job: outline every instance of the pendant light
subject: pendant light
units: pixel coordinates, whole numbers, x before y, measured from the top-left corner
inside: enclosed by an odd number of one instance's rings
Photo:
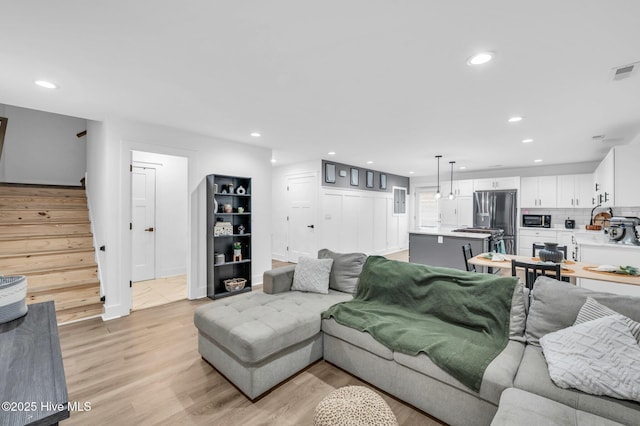
[[[437,191],[435,195],[436,200],[437,199],[441,198],[440,186],[439,175],[439,170],[440,158],[442,158],[442,155],[436,155],[435,157],[437,160]]]
[[[450,161],[451,169],[451,175],[450,180],[451,188],[450,193],[448,198],[451,200],[452,200],[456,197],[455,196],[453,192],[453,166],[455,163],[455,161]]]

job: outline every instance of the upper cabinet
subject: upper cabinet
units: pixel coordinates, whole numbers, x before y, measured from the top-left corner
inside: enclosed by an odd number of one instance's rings
[[[475,191],[486,190],[497,190],[516,189],[520,189],[520,177],[506,177],[504,178],[475,179],[473,182],[473,187]]]
[[[593,176],[593,180],[595,192],[596,203],[603,206],[611,207],[615,205],[614,194],[615,164],[615,148],[611,149],[596,169]]]
[[[447,196],[451,191],[456,196],[472,196],[474,189],[474,180],[470,179],[465,180],[454,180],[452,186],[449,180],[442,183],[441,189],[443,196]]]
[[[614,193],[615,206],[624,207],[636,207],[640,206],[640,191],[637,186],[640,181],[640,168],[637,161],[640,157],[640,144],[620,146],[614,148],[614,179],[615,184]]]
[[[593,176],[590,174],[580,174],[576,175],[563,175],[557,176],[557,208],[589,208],[593,206],[595,202],[593,191]]]
[[[557,189],[556,176],[542,176],[540,177],[522,177],[520,184],[520,202],[522,208],[556,208],[556,195]]]

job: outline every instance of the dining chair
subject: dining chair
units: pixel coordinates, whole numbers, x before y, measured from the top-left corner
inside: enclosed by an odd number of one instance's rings
[[[545,247],[544,246],[543,244],[539,244],[533,243],[532,246],[532,257],[537,257],[538,251],[539,250]],[[566,245],[564,246],[557,246],[557,249],[563,252],[564,260],[567,260],[567,247]],[[562,277],[561,281],[570,282],[570,278],[568,277]]]
[[[537,257],[538,251],[539,250],[544,248],[544,244],[539,244],[533,243],[532,246],[532,257]],[[567,247],[566,245],[564,246],[557,246],[557,249],[563,252],[564,258],[565,260],[569,259],[567,257]]]
[[[466,270],[470,272],[477,272],[475,266],[476,265],[471,264],[467,261],[473,257],[471,245],[467,243],[462,246],[462,250],[465,264]]]
[[[516,272],[517,268],[523,268],[525,276],[525,285],[529,290],[533,290],[534,283],[537,278],[542,275],[549,276],[559,281],[561,278],[561,266],[559,263],[551,264],[543,264],[539,263],[518,261],[513,258],[511,262],[512,272],[512,276],[517,276]],[[548,273],[554,273],[555,276],[551,275]]]

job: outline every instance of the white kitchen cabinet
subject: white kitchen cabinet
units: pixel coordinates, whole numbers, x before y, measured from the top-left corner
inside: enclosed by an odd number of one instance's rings
[[[457,197],[452,200],[446,198],[440,199],[438,207],[439,207],[440,223],[441,226],[461,227],[471,227],[473,224],[473,201],[472,197],[464,197]]]
[[[594,173],[594,182],[596,203],[606,207],[610,207],[615,205],[614,194],[615,168],[615,149],[611,149],[596,169]]]
[[[505,177],[501,178],[475,179],[473,183],[474,191],[485,190],[497,190],[516,189],[520,189],[520,177]]]
[[[532,256],[532,246],[534,243],[538,244],[542,244],[546,242],[557,242],[557,233],[555,230],[547,229],[520,229],[518,235],[518,254],[524,256]]]
[[[635,145],[628,145],[615,147],[615,163],[614,180],[615,186],[614,190],[615,196],[615,206],[624,207],[635,207],[640,206],[640,191],[638,188],[638,182],[640,182],[640,168],[637,161],[640,157],[640,145]]]
[[[563,175],[557,176],[557,208],[588,208],[592,207],[595,200],[593,194],[593,176],[590,174],[580,174],[576,175]]]
[[[567,246],[567,258],[570,260],[577,260],[577,246],[573,231],[569,230],[557,230],[557,242],[559,246]]]
[[[520,186],[520,190],[521,208],[556,208],[556,195],[557,191],[556,182],[556,176],[541,176],[539,177],[525,177],[521,179]]]
[[[450,192],[453,192],[454,196],[472,196],[474,189],[474,182],[471,178],[467,180],[454,180],[452,186],[450,181],[443,181],[441,185],[441,191],[444,197],[448,196]]]

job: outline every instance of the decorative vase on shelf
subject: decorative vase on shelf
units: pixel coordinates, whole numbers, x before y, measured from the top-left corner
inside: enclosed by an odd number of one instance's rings
[[[541,261],[548,262],[560,263],[563,259],[564,255],[562,251],[557,248],[558,243],[548,243],[544,242],[544,248],[540,249],[539,254]]]

